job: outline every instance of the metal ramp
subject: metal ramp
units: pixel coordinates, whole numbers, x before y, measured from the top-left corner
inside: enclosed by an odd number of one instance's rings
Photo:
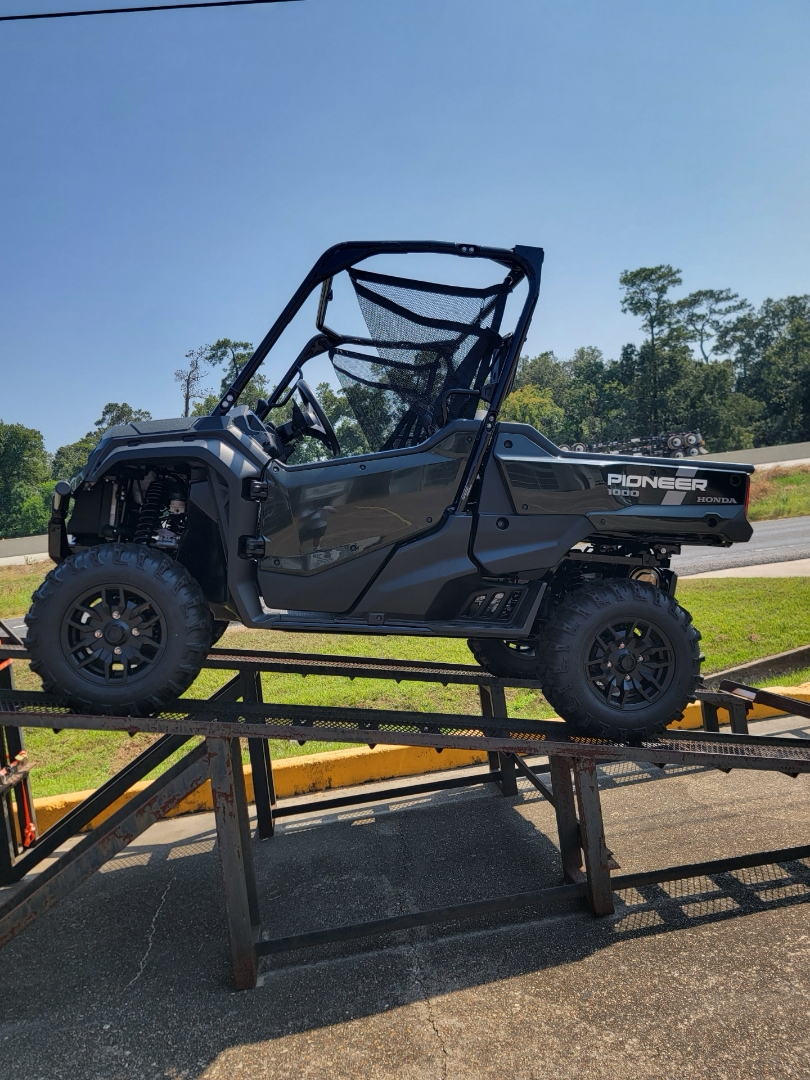
[[[10,683],[0,691],[0,727],[9,733],[32,727],[155,732],[163,736],[67,816],[7,861],[0,883],[22,882],[0,908],[0,945],[7,942],[210,778],[211,782],[235,984],[239,990],[255,986],[259,959],[276,953],[507,910],[548,907],[585,898],[595,916],[614,911],[614,893],[623,889],[810,857],[810,845],[621,876],[605,841],[596,763],[618,761],[777,771],[794,776],[810,771],[810,740],[746,734],[746,701],[731,686],[719,692],[699,691],[706,731],[672,731],[634,747],[570,735],[563,722],[509,719],[504,688],[513,685],[540,689],[536,683],[499,680],[474,666],[400,662],[378,659],[216,649],[204,666],[235,671],[233,678],[207,701],[183,699],[175,710],[150,718],[88,716],[68,711],[43,693],[18,691]],[[555,888],[519,893],[275,939],[261,928],[240,739],[248,738],[260,837],[272,836],[275,818],[311,809],[305,801],[279,805],[273,787],[268,739],[321,739],[374,746],[380,744],[467,748],[488,751],[488,768],[458,769],[458,776],[404,782],[317,800],[318,810],[472,784],[497,783],[505,795],[517,793],[517,776],[525,777],[555,808],[563,883]],[[261,701],[262,671],[477,685],[480,693],[480,716],[272,704]],[[41,872],[29,873],[171,754],[201,735],[203,741]],[[6,637],[0,644],[0,661],[27,658],[23,642]],[[717,708],[728,709],[733,725],[730,735],[718,732]],[[810,716],[810,707],[786,698],[779,701],[787,710]],[[20,824],[7,814],[6,841],[10,845]]]

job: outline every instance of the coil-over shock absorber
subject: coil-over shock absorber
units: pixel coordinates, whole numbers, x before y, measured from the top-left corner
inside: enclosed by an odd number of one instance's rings
[[[166,482],[163,478],[157,477],[150,484],[142,503],[137,525],[133,540],[137,544],[149,544],[159,527],[161,511],[164,507]]]

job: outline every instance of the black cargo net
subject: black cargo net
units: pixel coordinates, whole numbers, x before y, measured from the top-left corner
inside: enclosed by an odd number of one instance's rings
[[[353,270],[349,272],[371,340],[357,343],[375,347],[376,355],[339,347],[329,351],[333,366],[370,448],[375,451],[416,445],[438,429],[448,419],[474,416],[478,399],[475,393],[447,395],[449,390],[480,391],[490,374],[502,340],[498,333],[510,285],[505,283],[485,289],[453,287]]]

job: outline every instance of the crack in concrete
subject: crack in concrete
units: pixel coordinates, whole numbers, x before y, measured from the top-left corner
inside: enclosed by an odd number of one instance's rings
[[[168,894],[174,882],[174,877],[169,882],[164,891],[152,919],[147,935],[147,946],[143,956],[140,961],[138,970],[128,984],[123,988],[122,993],[126,992],[130,987],[134,985],[143,974],[151,952],[156,929],[157,920],[164,905]]]
[[[442,1080],[447,1080],[448,1074],[449,1056],[446,1044],[437,1024],[432,1002],[429,992],[425,983],[421,963],[419,958],[416,944],[412,944],[410,948],[413,962],[412,969],[413,978],[422,993],[429,1024],[437,1040],[442,1053]]]
[[[441,1074],[442,1080],[448,1080],[449,1055],[445,1041],[438,1026],[429,990],[426,984],[425,977],[418,951],[418,944],[413,941],[408,941],[406,947],[411,959],[411,971],[412,977],[418,988],[426,1011],[429,1025],[439,1045],[442,1055],[442,1065]],[[402,827],[401,821],[395,821],[395,829],[402,855],[400,865],[408,866],[407,853],[407,844]],[[406,898],[401,890],[393,890],[401,914],[405,913],[408,908],[406,904]]]

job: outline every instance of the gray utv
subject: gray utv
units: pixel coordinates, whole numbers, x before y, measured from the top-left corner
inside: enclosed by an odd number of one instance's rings
[[[538,679],[550,704],[581,734],[633,740],[653,734],[680,715],[699,681],[700,635],[676,600],[670,557],[684,544],[727,546],[753,534],[746,517],[749,465],[562,451],[531,426],[497,420],[512,383],[538,294],[543,252],[537,248],[494,249],[470,244],[359,242],[339,244],[323,254],[210,416],[124,424],[108,431],[74,480],[58,483],[49,527],[50,557],[58,564],[35,594],[27,621],[29,651],[46,690],[80,711],[145,715],[167,708],[195,679],[206,653],[231,621],[266,630],[466,638],[477,662],[499,677]],[[268,399],[240,405],[240,395],[314,290],[318,289],[316,328]],[[322,373],[329,362],[362,436],[362,452],[347,455],[304,373],[313,360]],[[387,272],[404,258],[428,281]],[[358,335],[331,330],[330,302],[338,323],[356,321]],[[450,265],[473,284],[439,283]],[[496,283],[481,287],[482,272],[496,270]]]

